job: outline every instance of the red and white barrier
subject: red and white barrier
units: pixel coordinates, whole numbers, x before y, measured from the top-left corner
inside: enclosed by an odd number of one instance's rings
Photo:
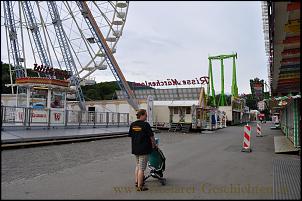
[[[243,146],[242,151],[249,152],[251,152],[250,140],[251,136],[251,126],[247,125],[245,125],[244,128],[244,133]]]
[[[257,124],[257,133],[256,137],[264,137],[262,136],[261,127],[259,123],[257,123]]]

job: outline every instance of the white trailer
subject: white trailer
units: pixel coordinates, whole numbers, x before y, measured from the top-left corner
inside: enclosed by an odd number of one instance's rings
[[[219,105],[218,110],[222,111],[226,113],[227,123],[229,125],[236,125],[241,123],[245,123],[249,121],[250,116],[249,111],[249,109],[246,105],[245,107],[245,101],[246,100],[237,98],[235,99],[232,98],[232,105],[230,106],[220,106]]]
[[[188,100],[184,101],[154,101],[154,113],[153,115],[154,119],[154,123],[153,125],[158,128],[170,128],[172,123],[190,124],[191,126],[192,122],[192,105],[197,104],[198,104],[198,101],[191,100]]]
[[[209,130],[213,130],[226,127],[225,116],[226,116],[224,112],[220,111],[215,108],[208,108],[204,110],[197,106],[199,101],[195,100],[187,101],[154,101],[154,126],[158,128],[170,128],[175,127],[175,131],[179,127],[185,129],[183,130],[194,129]],[[201,119],[201,115],[205,116]]]

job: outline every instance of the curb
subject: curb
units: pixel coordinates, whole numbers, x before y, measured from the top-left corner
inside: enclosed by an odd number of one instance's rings
[[[76,142],[80,142],[97,140],[114,138],[127,137],[128,135],[128,133],[120,133],[118,134],[102,135],[98,136],[84,137],[62,139],[42,140],[30,141],[24,142],[6,143],[2,143],[1,146],[2,149],[9,149],[24,148],[29,147],[40,146],[56,144],[63,144]]]

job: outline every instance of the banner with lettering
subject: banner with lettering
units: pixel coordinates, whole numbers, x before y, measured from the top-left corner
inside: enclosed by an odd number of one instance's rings
[[[136,82],[133,83],[133,86],[138,87],[143,87],[147,86],[152,87],[171,86],[189,85],[197,85],[208,84],[209,80],[207,76],[201,76],[203,77],[192,79],[183,80],[171,79],[167,79],[163,81],[158,80],[156,81],[146,81],[138,83]]]

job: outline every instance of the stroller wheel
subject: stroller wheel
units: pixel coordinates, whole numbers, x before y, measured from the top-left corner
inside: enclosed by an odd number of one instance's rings
[[[163,177],[160,181],[161,184],[164,185],[166,184],[166,179],[164,178]]]

